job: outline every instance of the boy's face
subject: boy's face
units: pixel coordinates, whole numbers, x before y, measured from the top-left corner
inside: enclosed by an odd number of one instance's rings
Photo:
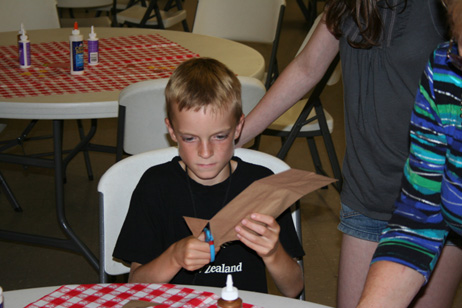
[[[244,119],[243,114],[237,124],[232,110],[222,110],[217,112],[213,112],[208,108],[195,111],[193,109],[180,111],[175,107],[172,113],[172,124],[167,118],[165,121],[171,138],[178,144],[179,154],[183,162],[188,168],[188,173],[191,178],[197,182],[204,185],[213,185],[224,181],[229,175],[228,163],[232,157],[234,152],[234,142],[239,136],[243,125]]]

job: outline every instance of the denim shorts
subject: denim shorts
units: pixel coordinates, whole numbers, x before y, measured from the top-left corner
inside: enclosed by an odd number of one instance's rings
[[[353,237],[374,242],[378,242],[382,231],[387,225],[387,221],[378,220],[370,218],[350,208],[342,203],[340,213],[340,222],[338,226],[338,230]],[[455,246],[462,247],[462,238],[453,232],[450,232],[447,239],[446,244]]]

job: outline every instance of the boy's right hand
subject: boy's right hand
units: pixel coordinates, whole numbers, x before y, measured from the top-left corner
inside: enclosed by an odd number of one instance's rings
[[[175,262],[181,267],[189,271],[193,271],[201,268],[207,264],[211,262],[210,246],[205,240],[205,234],[202,232],[198,238],[190,236],[179,241],[174,244],[173,257]],[[219,248],[215,250],[218,252]]]

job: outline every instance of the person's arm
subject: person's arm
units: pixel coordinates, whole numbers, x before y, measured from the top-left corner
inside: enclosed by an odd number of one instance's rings
[[[279,290],[284,296],[291,297],[296,297],[301,293],[304,283],[301,268],[295,260],[289,256],[279,241],[280,226],[272,216],[254,213],[248,218],[242,220],[241,225],[236,226],[235,230],[240,241],[253,250],[262,258],[269,273],[272,277]]]
[[[425,282],[424,276],[415,270],[403,265],[394,262],[384,261],[380,261],[373,264],[370,268],[364,289],[358,307],[361,308],[365,307],[370,308],[395,307],[393,308],[407,307]]]
[[[292,106],[316,85],[322,77],[335,57],[339,50],[339,42],[329,31],[326,26],[324,15],[311,38],[301,53],[290,63],[277,79],[256,107],[247,115],[241,136],[237,144],[238,148],[243,145],[267,128],[270,124]]]
[[[441,186],[447,165],[448,139],[459,115],[448,112],[451,98],[449,85],[444,86],[446,77],[444,73],[445,63],[445,50],[440,50],[438,55],[431,58],[421,79],[411,120],[410,131],[410,153],[405,165],[401,193],[395,204],[394,213],[383,232],[373,258],[361,299],[358,307],[407,307],[422,286],[429,278],[436,264],[448,232],[447,227],[442,216],[441,202],[452,202],[450,192],[441,197]],[[433,67],[437,69],[438,74],[434,73]],[[449,183],[451,175],[447,175]]]
[[[204,242],[205,236],[203,233],[197,238],[191,236],[174,243],[165,251],[161,255],[150,262],[143,265],[136,262],[132,262],[129,277],[129,282],[167,283],[183,268],[189,271],[194,271],[204,266],[210,262],[210,247],[208,243]]]

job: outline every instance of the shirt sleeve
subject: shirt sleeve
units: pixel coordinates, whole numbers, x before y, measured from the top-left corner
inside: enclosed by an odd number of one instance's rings
[[[411,143],[409,156],[405,164],[401,192],[395,204],[395,209],[387,227],[383,232],[377,249],[373,258],[372,263],[383,260],[399,263],[414,269],[423,275],[427,281],[435,266],[444,244],[448,231],[447,226],[444,222],[441,209],[441,187],[446,161],[447,141],[445,127],[442,122],[440,111],[436,105],[435,97],[433,61],[433,56],[428,63],[421,79],[411,119],[410,134]]]

